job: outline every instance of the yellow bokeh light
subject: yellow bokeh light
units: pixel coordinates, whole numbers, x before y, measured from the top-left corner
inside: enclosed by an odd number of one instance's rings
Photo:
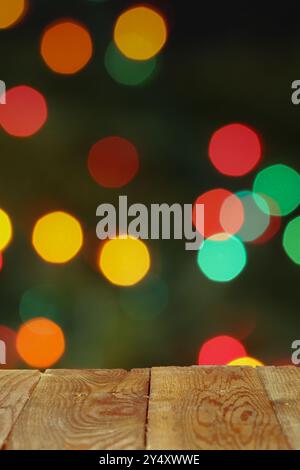
[[[4,250],[12,239],[12,225],[9,217],[1,208],[0,211],[0,252]]]
[[[114,31],[114,40],[118,48],[127,58],[135,60],[147,60],[155,56],[163,47],[167,39],[167,29],[165,21],[161,15],[152,9],[144,6],[139,6],[130,9],[121,14],[116,23]]]
[[[237,359],[236,359],[227,364],[230,366],[247,366],[254,367],[263,366],[264,364],[260,361],[254,358],[250,357],[242,357]]]
[[[16,23],[21,17],[25,12],[27,1],[25,0],[0,0],[0,29],[5,29],[10,27]]]
[[[34,247],[37,253],[46,261],[52,263],[65,263],[71,260],[78,253],[82,246],[83,242],[83,235],[80,223],[72,216],[64,212],[59,211],[47,214],[38,220],[33,230],[32,241]]]
[[[123,236],[107,241],[100,252],[99,261],[99,267],[106,278],[113,284],[121,286],[131,286],[142,280],[149,270],[150,266],[150,255],[147,247],[142,241],[129,236]]]

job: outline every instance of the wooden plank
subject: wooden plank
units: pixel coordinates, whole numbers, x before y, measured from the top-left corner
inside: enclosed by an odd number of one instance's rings
[[[300,369],[293,366],[284,366],[280,367],[267,367],[259,368],[259,374],[269,397],[273,405],[278,419],[290,445],[294,449],[300,450]]]
[[[143,449],[145,445],[145,429],[149,384],[149,371],[145,369],[136,369],[129,372],[122,370],[49,370],[42,377],[30,401],[19,418],[7,444],[7,449],[95,449]]]
[[[0,373],[0,449],[2,449],[6,440],[25,404],[28,400],[33,390],[40,378],[40,373],[37,371],[21,371],[1,370]]]
[[[148,418],[147,443],[147,449],[176,449],[180,450],[189,449],[288,449],[289,446],[277,420],[276,416],[255,369],[247,367],[195,367],[184,368],[171,367],[156,368],[152,369]]]

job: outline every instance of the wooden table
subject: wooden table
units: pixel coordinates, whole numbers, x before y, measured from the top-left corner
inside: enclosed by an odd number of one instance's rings
[[[293,367],[263,367],[255,369],[247,367],[193,367],[163,367],[148,369],[134,369],[129,372],[122,370],[48,370],[44,373],[26,370],[12,371],[0,370],[0,449],[147,449],[151,450],[170,449],[300,449],[300,369]]]

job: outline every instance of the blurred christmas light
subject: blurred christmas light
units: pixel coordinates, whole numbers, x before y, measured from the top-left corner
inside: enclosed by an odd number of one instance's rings
[[[18,353],[24,362],[31,367],[41,368],[43,369],[54,365],[62,356],[65,350],[65,339],[62,329],[57,324],[50,320],[42,317],[30,320],[21,326],[17,334],[17,339],[16,343]]]
[[[238,276],[242,272],[246,265],[247,257],[245,248],[242,242],[237,238],[233,236],[227,239],[222,233],[205,240],[202,247],[198,253],[198,265],[203,274],[211,280],[218,282],[227,282],[232,280]]]
[[[98,263],[103,275],[113,284],[121,286],[131,286],[141,281],[146,275],[150,268],[150,255],[147,246],[141,240],[128,236],[122,236],[105,242],[100,252]]]
[[[238,123],[227,125],[217,130],[213,135],[209,144],[209,156],[212,163],[219,172],[225,175],[237,177],[245,175],[254,169],[258,164],[262,157],[262,147],[260,139],[257,133],[247,126]]]
[[[112,42],[107,49],[105,57],[105,66],[110,76],[118,83],[129,86],[135,86],[143,84],[150,79],[156,69],[157,62],[155,58],[144,61],[135,61],[127,58],[121,54],[115,45]]]
[[[43,284],[31,288],[24,292],[21,298],[19,310],[22,321],[25,322],[33,318],[42,317],[50,319],[58,323],[62,319],[63,301],[62,297],[58,291],[58,287],[50,284]]]
[[[247,357],[242,357],[233,360],[228,363],[229,366],[244,366],[257,367],[265,365],[260,361],[254,358],[246,356]]]
[[[242,343],[236,339],[232,337],[224,335],[225,336],[218,336],[208,340],[202,346],[199,353],[198,360],[198,365],[226,365],[233,360],[238,358],[247,356],[247,353]]]
[[[241,228],[236,235],[245,242],[250,242],[255,240],[261,236],[267,229],[269,225],[270,221],[270,217],[268,213],[269,208],[268,204],[264,198],[257,194],[253,193],[250,191],[242,191],[235,194],[241,201],[243,205],[244,211],[244,222]]]
[[[243,206],[239,198],[229,191],[222,189],[213,189],[199,196],[195,202],[193,210],[193,222],[195,226],[195,208],[196,204],[204,204],[204,234],[201,227],[196,227],[201,234],[207,238],[220,233],[227,234],[226,239],[229,236],[234,234],[239,231],[244,221],[244,215]],[[225,203],[228,199],[229,203]]]
[[[283,246],[286,253],[291,260],[296,264],[300,265],[300,215],[298,217],[290,221],[285,229],[283,239]]]
[[[58,21],[48,27],[43,34],[40,47],[42,58],[50,69],[56,73],[65,74],[74,74],[80,71],[87,65],[91,58],[93,53],[93,43],[89,31],[81,24],[72,20],[67,21]]]
[[[166,285],[160,278],[150,278],[132,288],[120,291],[120,303],[121,307],[131,318],[147,320],[157,316],[163,312],[167,305],[168,301],[168,290]]]
[[[29,137],[37,133],[42,128],[46,121],[48,116],[47,104],[43,95],[36,90],[28,86],[22,85],[9,89],[6,94],[6,106],[0,106],[0,126],[9,134],[16,137]]]
[[[134,178],[138,171],[139,167],[139,159],[137,151],[134,145],[126,139],[116,136],[111,136],[103,139],[94,144],[89,153],[88,160],[88,168],[92,177],[98,184],[107,188],[116,188],[121,187],[129,183]]]
[[[298,172],[286,165],[279,164],[268,167],[258,173],[255,179],[254,186],[254,192],[268,197],[277,203],[269,206],[270,214],[276,216],[287,215],[296,209],[300,203],[300,176]],[[264,211],[264,205],[260,208]]]
[[[13,329],[3,325],[0,325],[0,341],[3,341],[5,344],[5,354],[6,364],[0,364],[0,369],[15,369],[18,364],[19,360],[17,351],[16,346],[16,341],[17,333]]]
[[[0,0],[0,29],[5,29],[15,25],[17,23],[22,19],[26,11],[27,4],[27,0]]]
[[[129,9],[120,15],[116,23],[114,30],[114,39],[115,43],[124,56],[130,59],[143,61],[151,58],[158,54],[167,41],[167,29],[165,20],[160,14],[151,8],[144,6],[138,6]]]
[[[7,247],[10,242],[11,241],[13,232],[12,225],[11,221],[8,215],[4,210],[0,209],[0,250],[1,252]]]
[[[274,238],[277,234],[279,231],[281,227],[281,217],[277,216],[270,216],[270,219],[269,224],[265,232],[259,237],[255,240],[254,239],[254,244],[263,244],[268,242]]]
[[[40,218],[37,222],[34,227],[32,238],[32,243],[39,256],[49,263],[65,263],[69,261],[77,255],[81,248],[83,243],[83,235],[80,223],[71,215],[61,211],[57,211],[48,214]]]

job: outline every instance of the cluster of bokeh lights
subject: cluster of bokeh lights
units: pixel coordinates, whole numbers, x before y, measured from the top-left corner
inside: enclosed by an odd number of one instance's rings
[[[258,172],[254,179],[253,190],[244,189],[234,193],[222,188],[212,189],[201,195],[195,200],[193,215],[193,221],[195,226],[195,209],[197,204],[204,204],[204,227],[195,227],[201,232],[205,239],[203,244],[198,253],[198,266],[205,276],[214,282],[227,282],[236,278],[246,267],[247,259],[245,243],[262,244],[267,242],[277,235],[282,224],[281,219],[295,210],[300,205],[300,176],[298,172],[284,164],[277,164],[265,168]],[[262,160],[262,139],[255,130],[243,124],[235,123],[224,126],[214,132],[209,143],[208,155],[215,168],[222,174],[231,177],[241,177],[254,170]],[[290,258],[297,263],[298,259],[296,245],[300,243],[293,224],[298,225],[292,221],[286,229],[283,242],[284,249]]]
[[[197,263],[208,282],[227,283],[237,278],[247,266],[246,243],[259,244],[270,242],[280,231],[284,217],[295,211],[300,203],[300,174],[294,169],[282,163],[266,166],[254,176],[253,187],[234,191],[224,188],[213,188],[198,196],[194,204],[193,221],[195,226],[195,206],[204,203],[205,217],[204,229],[197,227],[204,237],[204,242],[197,255]],[[111,41],[107,45],[104,61],[106,72],[116,84],[134,87],[149,83],[159,69],[161,53],[168,39],[168,27],[166,19],[158,10],[146,5],[138,5],[127,9],[118,16],[113,27]],[[167,287],[163,280],[151,276],[151,256],[147,243],[124,234],[103,243],[96,256],[97,268],[110,283],[120,288],[119,302],[123,311],[134,318],[144,315],[150,319],[165,309],[169,295]],[[9,348],[10,366],[15,367],[19,356],[29,367],[46,368],[56,364],[65,352],[66,342],[61,325],[60,302],[53,286],[41,285],[25,291],[20,302],[20,316],[23,323],[17,332],[0,324],[0,338],[5,340]],[[96,57],[93,38],[88,26],[70,18],[63,18],[48,25],[41,34],[39,51],[41,63],[51,76],[55,74],[69,76],[82,72]],[[213,169],[232,181],[252,173],[263,160],[262,137],[253,127],[242,123],[229,123],[215,130],[209,140],[208,157]],[[142,159],[142,151],[126,136],[99,134],[90,144],[86,157],[87,173],[96,184],[109,190],[121,188],[129,184],[137,177]],[[78,217],[62,210],[43,214],[34,222],[32,230],[32,247],[42,262],[59,265],[72,262],[84,247],[84,230]],[[43,92],[26,83],[7,89],[6,106],[0,106],[0,127],[9,136],[17,138],[29,138],[42,131],[48,119],[48,104]],[[262,362],[248,355],[244,346],[238,339],[224,335],[211,338],[202,345],[198,359],[198,365],[261,366]],[[25,16],[28,6],[28,0],[0,0],[0,30],[15,27]],[[295,265],[300,265],[300,216],[289,221],[284,229],[282,245],[287,256]],[[5,268],[4,253],[13,239],[13,223],[6,210],[0,208],[0,271]],[[100,3],[105,0],[89,0]]]

